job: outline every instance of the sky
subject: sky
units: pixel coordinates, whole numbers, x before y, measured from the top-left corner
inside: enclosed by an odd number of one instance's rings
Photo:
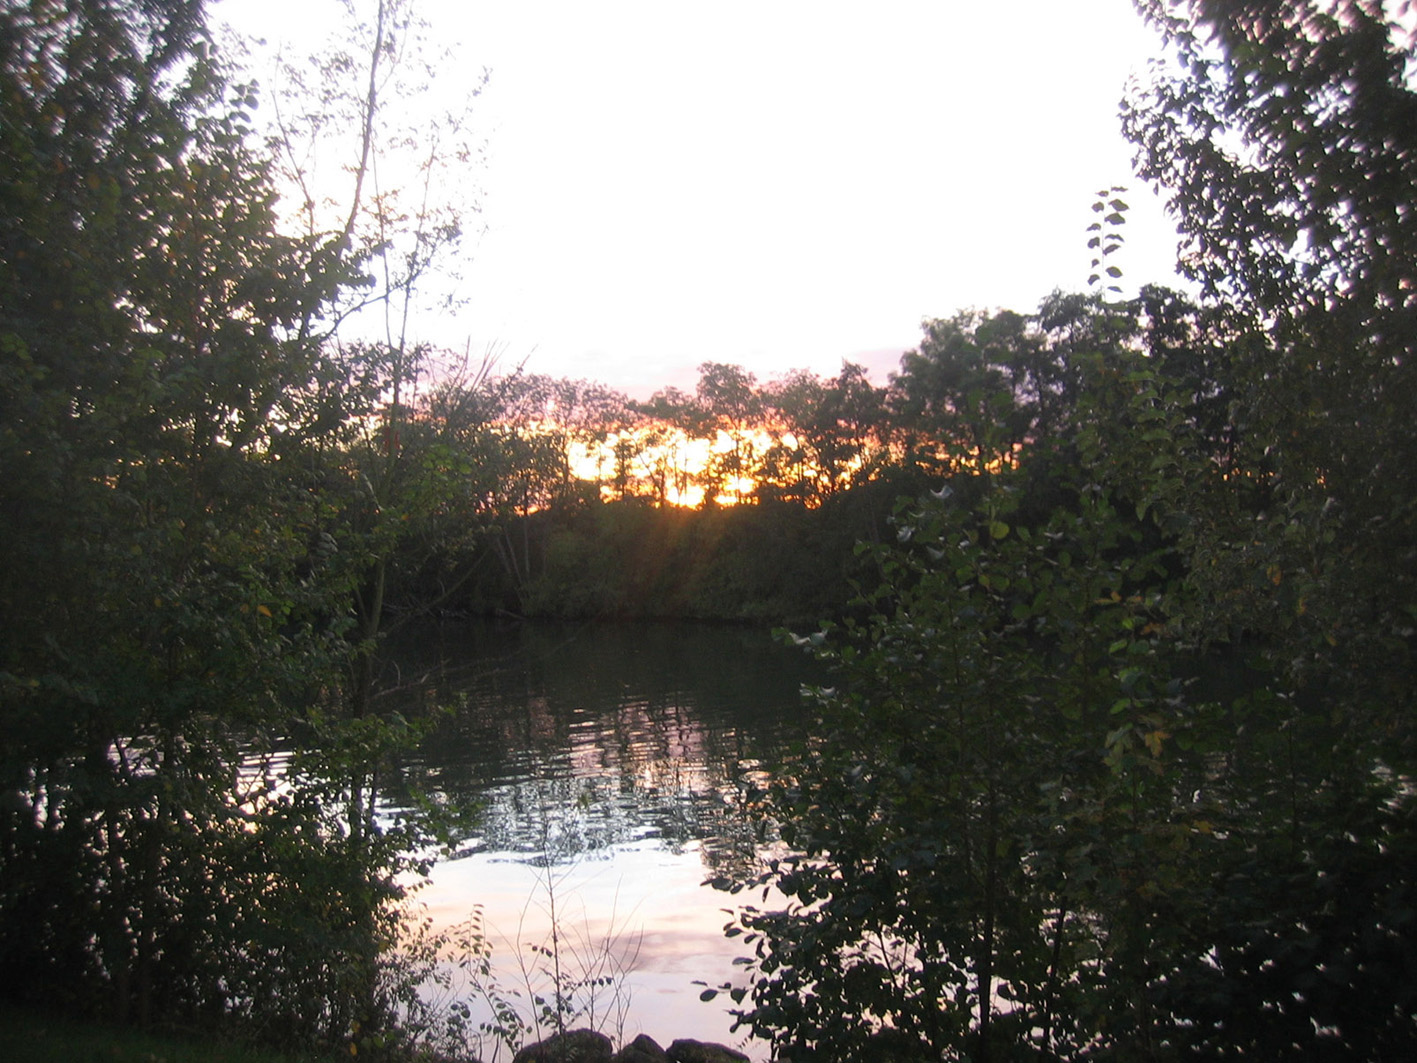
[[[970,308],[1032,310],[1053,289],[1082,290],[1091,269],[1086,230],[1098,189],[1127,185],[1123,286],[1174,281],[1175,233],[1156,197],[1134,177],[1116,113],[1128,74],[1142,71],[1158,44],[1126,0],[1017,0],[1005,4],[946,0],[649,2],[645,0],[427,0],[422,8],[436,38],[457,56],[436,74],[434,91],[456,98],[484,67],[491,77],[472,110],[482,151],[461,179],[481,200],[460,262],[460,311],[425,315],[413,327],[419,337],[451,348],[497,352],[504,367],[598,381],[642,399],[668,384],[692,390],[702,361],[738,363],[765,381],[795,368],[835,375],[844,359],[865,364],[880,383],[919,338],[921,321]],[[336,14],[328,0],[217,0],[213,20],[288,49],[309,48]]]

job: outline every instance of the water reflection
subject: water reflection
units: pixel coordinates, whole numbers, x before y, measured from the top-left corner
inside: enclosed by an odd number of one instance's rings
[[[479,799],[484,808],[479,836],[467,840],[466,854],[485,850],[559,862],[619,844],[655,838],[671,850],[696,841],[714,868],[752,845],[739,810],[744,787],[764,781],[803,736],[806,720],[798,695],[811,663],[757,629],[676,624],[556,625],[473,625],[448,626],[422,634],[419,641],[395,647],[393,675],[405,678],[396,696],[410,709],[451,708],[451,713],[424,744],[415,767],[435,789],[457,799]]]
[[[733,1042],[724,1006],[699,1003],[696,978],[713,983],[732,977],[737,946],[721,936],[727,897],[704,886],[703,880],[752,858],[755,836],[740,807],[746,788],[767,782],[803,740],[808,722],[799,687],[818,678],[801,652],[781,646],[761,630],[686,624],[545,625],[483,623],[440,627],[390,648],[386,705],[411,713],[450,709],[409,767],[437,791],[482,805],[477,829],[453,859],[438,866],[422,898],[437,922],[447,925],[478,905],[504,959],[545,931],[545,884],[554,877],[573,899],[574,918],[592,935],[617,922],[641,941],[626,1039],[643,1030],[665,1043],[679,1036]]]

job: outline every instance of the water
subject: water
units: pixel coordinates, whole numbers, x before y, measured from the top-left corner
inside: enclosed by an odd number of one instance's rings
[[[424,632],[393,650],[386,676],[395,688],[389,698],[410,711],[440,706],[451,710],[413,764],[437,791],[482,805],[478,826],[453,858],[438,864],[420,897],[438,927],[455,925],[478,906],[492,951],[493,979],[504,991],[547,992],[551,959],[532,950],[549,942],[554,908],[563,973],[605,972],[613,982],[592,1001],[597,1025],[624,1042],[643,1031],[664,1044],[680,1036],[738,1045],[758,1059],[765,1053],[731,1033],[726,1001],[700,1002],[701,987],[737,979],[733,960],[743,947],[721,934],[734,898],[705,885],[705,880],[749,865],[758,839],[741,805],[746,790],[769,780],[793,755],[809,723],[799,695],[801,684],[818,678],[800,651],[782,647],[761,630],[689,624],[459,625]]]

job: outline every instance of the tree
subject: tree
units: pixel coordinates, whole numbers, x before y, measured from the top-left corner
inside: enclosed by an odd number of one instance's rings
[[[775,885],[789,902],[778,910],[745,909],[738,928],[757,936],[746,1021],[798,1058],[852,1058],[875,1044],[902,1057],[1405,1059],[1417,1048],[1412,697],[1414,511],[1412,397],[1412,38],[1374,3],[1154,2],[1140,5],[1173,46],[1176,60],[1133,89],[1124,116],[1144,174],[1165,186],[1189,244],[1184,264],[1207,293],[1201,307],[1152,288],[1129,305],[1055,295],[1032,322],[961,317],[935,326],[896,382],[898,408],[935,427],[940,468],[974,471],[909,508],[872,621],[826,651],[841,666],[841,690],[824,701],[833,727],[798,780],[769,801],[791,848],[755,884]]]
[[[947,320],[927,320],[923,325],[925,337],[919,348],[902,356],[900,372],[891,374],[888,400],[898,425],[908,437],[909,460],[934,473],[947,473],[958,456],[957,443],[973,455],[970,462],[1009,462],[1015,449],[1031,436],[1039,384],[1031,374],[1040,342],[1023,316],[1010,312],[993,315],[967,311]],[[984,447],[998,447],[997,451],[985,454]]]
[[[1307,481],[1288,487],[1276,470],[1293,475],[1279,440],[1259,433],[1248,412],[1249,375],[1232,372],[1225,355],[1252,355],[1260,341],[1224,315],[1151,288],[1129,306],[1056,297],[1004,335],[1032,357],[1025,377],[975,358],[988,328],[934,330],[963,364],[952,385],[928,391],[944,433],[923,443],[938,455],[943,485],[900,510],[896,545],[878,553],[884,580],[866,600],[868,619],[802,639],[838,669],[833,689],[819,693],[822,724],[795,778],[770,793],[762,808],[784,841],[759,877],[720,885],[773,888],[781,904],[744,907],[731,931],[753,945],[747,986],[732,986],[743,1022],[790,1058],[1207,1058],[1236,1049],[1269,1059],[1406,1058],[1417,1038],[1417,984],[1411,979],[1414,839],[1404,655],[1377,662],[1372,650],[1394,636],[1380,609],[1388,590],[1333,582],[1363,575]],[[1031,381],[1065,382],[1044,392]]]
[[[1400,1059],[1417,1039],[1417,992],[1407,976],[1412,837],[1410,785],[1414,746],[1411,710],[1414,523],[1413,351],[1417,242],[1412,203],[1417,152],[1410,27],[1391,24],[1381,3],[1196,2],[1142,5],[1173,49],[1175,61],[1132,90],[1123,114],[1143,174],[1162,185],[1189,244],[1182,264],[1202,285],[1223,356],[1198,374],[1227,405],[1225,461],[1231,487],[1210,511],[1197,511],[1187,550],[1212,650],[1248,661],[1258,689],[1235,705],[1245,731],[1231,734],[1228,755],[1250,765],[1249,792],[1283,798],[1264,815],[1244,817],[1251,857],[1235,852],[1211,904],[1214,932],[1224,937],[1212,964],[1173,986],[1193,1010],[1194,1044],[1211,1037],[1274,1058],[1304,1058],[1325,1052]],[[1264,1014],[1266,1022],[1248,1024],[1216,1014],[1217,1001],[1240,1002],[1235,1014]],[[1335,885],[1347,894],[1342,904],[1327,900]]]
[[[1350,492],[1358,521],[1401,513],[1414,490],[1410,463],[1393,457],[1411,452],[1410,418],[1398,412],[1411,407],[1417,314],[1417,133],[1411,28],[1389,23],[1380,0],[1347,0],[1341,3],[1147,3],[1142,9],[1172,47],[1176,59],[1133,88],[1124,108],[1124,128],[1137,147],[1139,171],[1169,191],[1170,204],[1187,242],[1181,265],[1211,297],[1231,309],[1235,330],[1251,329],[1272,339],[1237,354],[1250,382],[1245,397],[1256,436],[1286,439],[1285,451],[1298,476],[1356,488]]]
[[[1393,344],[1411,343],[1417,263],[1417,225],[1412,210],[1417,180],[1417,95],[1413,92],[1412,26],[1391,21],[1381,0],[1294,3],[1275,0],[1145,0],[1139,7],[1173,50],[1175,61],[1159,64],[1150,80],[1134,86],[1123,110],[1126,131],[1138,149],[1140,173],[1167,189],[1188,248],[1180,263],[1211,295],[1274,314],[1297,315],[1349,303]]]
[[[0,12],[0,544],[0,715],[7,737],[0,765],[0,993],[136,1022],[239,1023],[247,1034],[304,1043],[338,1043],[357,1021],[377,1025],[389,1015],[378,969],[396,931],[397,878],[413,836],[395,828],[369,846],[351,847],[334,798],[341,776],[323,751],[295,755],[277,786],[272,760],[280,743],[309,730],[347,661],[348,569],[322,528],[327,516],[318,449],[345,429],[345,381],[310,328],[349,276],[337,261],[312,269],[307,242],[279,234],[270,167],[250,145],[254,88],[228,79],[192,0],[77,0],[69,5],[6,5]]]
[[[647,403],[641,404],[638,412],[652,424],[660,426],[665,441],[653,450],[655,460],[651,478],[659,487],[657,494],[666,501],[671,491],[675,498],[682,499],[690,494],[692,474],[686,465],[684,445],[701,431],[704,423],[703,411],[693,397],[674,387],[668,387],[655,392]]]
[[[786,844],[757,879],[724,886],[773,887],[786,903],[772,909],[744,908],[733,931],[754,945],[750,987],[724,987],[750,1003],[740,1017],[792,1060],[871,1058],[1148,1058],[1175,1021],[1155,1007],[1154,988],[1186,960],[1179,903],[1197,883],[1196,851],[1205,847],[1206,757],[1172,742],[1206,717],[1183,699],[1181,599],[1167,584],[1171,545],[1150,522],[1172,519],[1165,486],[1188,458],[1186,416],[1138,353],[1117,347],[1069,356],[1074,379],[1071,465],[1033,447],[1000,464],[1015,445],[1014,386],[1002,373],[989,384],[966,374],[963,394],[936,394],[946,409],[982,410],[965,432],[938,440],[952,477],[898,513],[898,544],[880,552],[884,580],[868,598],[869,620],[799,639],[837,667],[834,687],[817,693],[823,719],[808,758],[765,804]],[[1033,460],[1045,463],[1055,478],[1053,505],[1032,504]],[[1147,434],[1169,442],[1135,462],[1117,457]]]
[[[431,94],[432,64],[425,58],[429,32],[410,0],[376,0],[348,6],[348,13],[313,63],[304,57],[286,57],[278,64],[274,121],[267,138],[276,177],[292,202],[312,273],[331,267],[359,281],[342,287],[320,322],[346,373],[351,392],[361,396],[366,408],[349,411],[350,420],[363,422],[377,441],[365,440],[355,474],[369,495],[364,517],[382,513],[377,527],[355,516],[356,534],[380,543],[355,603],[362,639],[372,646],[382,630],[392,559],[403,528],[413,540],[431,527],[407,528],[411,505],[440,510],[449,499],[470,496],[449,478],[437,484],[420,473],[452,473],[452,453],[433,454],[410,448],[435,438],[413,421],[427,413],[422,398],[438,373],[459,374],[464,394],[488,384],[494,359],[487,357],[475,368],[417,338],[420,317],[433,308],[444,313],[456,306],[455,265],[468,220],[476,211],[475,192],[465,173],[477,152],[470,133],[470,113],[486,74],[450,106]],[[476,523],[465,506],[443,527]],[[460,413],[490,408],[465,394]],[[392,111],[395,105],[420,116],[416,125]],[[312,332],[318,323],[308,318],[301,327]]]
[[[766,466],[776,466],[777,488],[782,495],[814,506],[844,488],[868,478],[874,464],[871,449],[884,449],[884,392],[870,383],[863,367],[847,362],[835,378],[824,382],[813,373],[795,372],[767,388],[763,399],[778,420],[779,440],[764,458]]]
[[[719,496],[731,491],[741,500],[745,493],[744,484],[751,479],[755,471],[757,457],[753,431],[761,409],[755,376],[739,366],[721,363],[705,362],[699,366],[700,379],[696,389],[696,397],[705,414],[709,428],[717,432],[719,441],[725,441],[729,445],[716,444],[709,466],[705,471],[705,501],[711,503]]]
[[[366,340],[375,337],[404,363],[416,364],[413,349],[420,316],[454,311],[459,304],[457,259],[469,225],[478,210],[478,185],[468,178],[479,149],[472,131],[472,113],[487,78],[486,72],[456,93],[432,90],[438,59],[448,66],[453,58],[445,53],[431,58],[431,32],[412,0],[347,0],[346,15],[313,53],[279,56],[275,69],[274,114],[266,133],[275,174],[312,260],[312,273],[339,265],[354,272],[360,283],[345,286],[327,317],[332,332],[352,319]]]

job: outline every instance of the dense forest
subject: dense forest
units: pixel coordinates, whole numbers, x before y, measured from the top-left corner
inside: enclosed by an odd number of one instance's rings
[[[706,362],[693,394],[667,388],[646,401],[412,343],[407,321],[462,247],[457,207],[376,187],[376,168],[410,143],[381,125],[380,93],[399,92],[395,38],[418,32],[407,5],[383,2],[342,52],[289,89],[273,132],[252,117],[261,92],[212,41],[201,0],[38,0],[0,4],[0,725],[0,998],[136,1025],[173,1024],[294,1047],[411,1051],[425,1017],[398,907],[407,880],[461,824],[434,792],[400,819],[379,813],[380,784],[425,723],[378,711],[374,657],[391,630],[429,613],[599,617],[672,616],[783,622],[836,672],[801,772],[758,796],[766,863],[722,888],[753,900],[728,930],[745,944],[744,982],[719,986],[781,1059],[1411,1059],[1417,1052],[1417,844],[1412,656],[1417,628],[1417,100],[1411,18],[1376,0],[1140,0],[1172,57],[1129,86],[1121,112],[1140,176],[1168,195],[1195,296],[1149,287],[1124,297],[1113,256],[1125,233],[1125,192],[1108,189],[1095,203],[1093,290],[1048,295],[1034,312],[967,312],[933,321],[882,386],[856,365],[761,382],[740,366]],[[333,115],[356,133],[343,198],[316,200],[307,159]],[[422,175],[463,164],[457,110],[436,115],[443,150],[417,162]]]

